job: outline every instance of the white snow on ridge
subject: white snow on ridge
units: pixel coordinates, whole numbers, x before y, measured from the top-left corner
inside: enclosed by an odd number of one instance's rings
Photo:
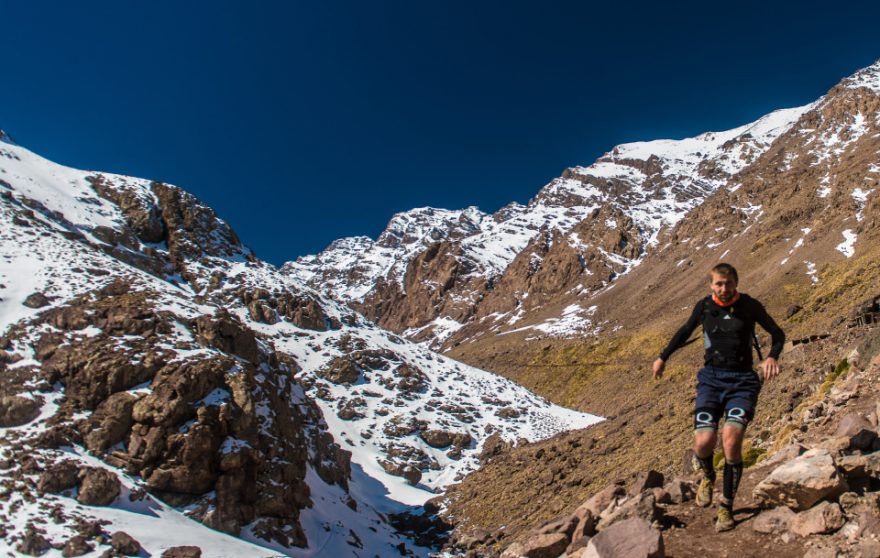
[[[423,208],[395,215],[386,231],[374,242],[362,237],[337,241],[320,254],[285,264],[284,271],[322,289],[340,301],[360,301],[373,289],[380,278],[390,278],[402,286],[406,265],[429,243],[449,235],[460,240],[464,260],[473,278],[488,278],[502,274],[515,257],[545,228],[566,234],[600,206],[609,205],[619,208],[633,219],[649,244],[654,244],[661,228],[674,225],[724,181],[701,178],[696,171],[702,162],[712,160],[725,172],[732,175],[742,170],[814,105],[776,111],[753,123],[723,132],[712,132],[681,140],[660,140],[622,144],[588,167],[573,167],[571,178],[557,178],[547,184],[527,206],[512,204],[493,215],[487,215],[474,208],[457,211]],[[655,156],[663,174],[674,184],[657,195],[644,189],[645,173],[626,161],[633,159],[646,161]],[[618,198],[604,188],[578,179],[577,175],[615,181],[625,189],[625,199]],[[628,269],[639,263],[637,259],[627,263]],[[583,239],[582,247],[589,248],[588,239]]]
[[[879,60],[868,67],[864,68],[845,80],[846,87],[853,89],[858,88],[866,88],[880,95],[880,60]]]
[[[97,199],[83,172],[65,169],[45,171],[53,165],[17,146],[0,143],[0,148],[17,157],[0,157],[0,190],[11,192],[11,197],[0,198],[0,332],[48,307],[35,310],[21,305],[27,295],[42,292],[57,306],[124,276],[136,289],[154,292],[156,309],[170,312],[177,317],[163,348],[177,353],[179,359],[195,359],[212,348],[178,349],[178,342],[193,341],[193,334],[184,324],[217,310],[217,300],[273,343],[276,349],[293,355],[301,367],[301,378],[314,381],[322,367],[341,352],[337,346],[347,337],[373,350],[382,349],[393,353],[394,368],[362,372],[362,380],[353,386],[329,384],[332,400],[315,399],[335,440],[354,455],[350,493],[358,502],[357,513],[346,505],[348,497],[340,487],[327,485],[311,470],[306,477],[315,506],[301,512],[302,523],[310,543],[309,549],[277,549],[270,551],[238,539],[220,536],[158,501],[150,500],[150,514],[126,508],[122,497],[111,508],[83,508],[67,497],[50,497],[65,508],[112,521],[109,530],[127,530],[142,542],[149,553],[156,556],[170,544],[200,544],[208,556],[267,556],[282,553],[296,557],[353,555],[346,541],[352,528],[362,540],[364,555],[387,555],[400,540],[381,515],[423,502],[477,465],[477,455],[491,430],[512,442],[522,438],[538,440],[568,429],[589,426],[601,418],[552,405],[510,381],[448,359],[382,330],[270,266],[237,258],[219,262],[227,279],[202,303],[193,302],[194,293],[181,279],[182,286],[156,277],[116,259],[96,247],[98,239],[75,240],[63,235],[69,221],[85,232],[97,226],[120,227],[123,217],[111,203]],[[340,329],[321,332],[301,329],[283,320],[274,325],[253,322],[235,293],[242,287],[299,293],[317,300],[327,317],[343,324]],[[469,434],[472,441],[457,458],[448,456],[449,448],[438,449],[428,446],[417,433],[389,435],[384,430],[395,417],[423,422],[427,427]],[[407,451],[420,451],[437,467],[426,470],[418,486],[409,486],[402,478],[387,474],[378,461],[386,458],[389,444]],[[425,376],[426,388],[404,396],[390,383],[399,364],[416,368]],[[338,401],[363,397],[362,417],[346,421],[338,417]],[[149,182],[117,176],[114,181],[131,187],[137,194],[149,196]],[[44,205],[48,211],[37,210],[22,223],[24,195]],[[187,269],[204,280],[219,268],[190,261]],[[15,366],[34,364],[32,349],[22,341],[11,349],[26,358]],[[42,428],[56,407],[48,400],[39,419],[28,427]],[[23,526],[27,517],[44,518],[46,511],[35,508],[17,511]],[[204,402],[223,400],[230,395],[224,390],[214,390]],[[242,537],[262,546],[266,543],[245,528]],[[149,383],[129,390],[138,396],[150,393]],[[471,210],[460,223],[463,228],[480,215]],[[437,327],[452,330],[456,324],[438,321]],[[418,556],[426,556],[428,550],[410,546]],[[243,443],[230,437],[223,447]],[[164,538],[148,534],[169,531]],[[134,488],[142,481],[127,480]],[[97,334],[93,327],[82,334]],[[8,429],[0,429],[1,440]]]

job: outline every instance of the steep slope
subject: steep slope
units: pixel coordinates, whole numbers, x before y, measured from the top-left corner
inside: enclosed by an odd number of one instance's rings
[[[648,248],[656,244],[659,232],[674,225],[707,196],[752,162],[809,107],[777,111],[753,123],[730,131],[704,134],[692,139],[643,142],[618,146],[588,167],[573,167],[544,187],[526,206],[512,204],[489,216],[473,208],[456,212],[424,208],[396,215],[376,242],[363,237],[337,241],[322,253],[285,264],[284,271],[350,305],[388,329],[447,348],[460,341],[506,328],[525,314],[572,289],[580,293],[594,293],[638,265]],[[591,329],[587,309],[574,307],[567,315],[574,332]]]
[[[873,333],[880,297],[880,222],[880,172],[880,62],[844,80],[808,109],[749,166],[740,171],[671,229],[660,233],[640,264],[608,288],[591,296],[567,293],[521,319],[512,332],[465,341],[447,354],[475,365],[499,371],[555,401],[609,417],[607,422],[587,431],[567,434],[534,447],[522,447],[488,465],[451,491],[449,513],[463,529],[497,530],[504,524],[506,536],[521,535],[528,526],[571,510],[611,480],[653,468],[672,476],[683,472],[682,455],[690,445],[694,375],[702,350],[694,345],[675,354],[663,382],[650,381],[650,364],[707,288],[706,270],[719,261],[729,261],[740,269],[742,290],[761,299],[787,332],[789,344],[782,358],[783,376],[764,386],[757,418],[747,433],[747,446],[769,451],[772,439],[794,423],[792,412],[827,380],[828,372]],[[589,317],[603,332],[595,338],[566,340],[546,330],[574,305],[594,309]],[[541,484],[523,481],[541,475]]]
[[[389,524],[389,517],[424,501],[474,467],[490,433],[510,442],[523,438],[533,440],[594,422],[598,418],[553,406],[503,378],[454,362],[393,336],[255,258],[226,223],[191,195],[173,186],[129,177],[80,171],[53,164],[4,137],[0,147],[0,436],[0,479],[5,497],[0,513],[0,536],[9,549],[54,544],[53,556],[79,534],[89,546],[107,546],[99,520],[133,531],[153,554],[187,539],[247,557],[283,552],[293,556],[428,553]],[[232,539],[186,520],[186,516],[238,538]],[[173,529],[166,539],[149,536],[149,529]]]

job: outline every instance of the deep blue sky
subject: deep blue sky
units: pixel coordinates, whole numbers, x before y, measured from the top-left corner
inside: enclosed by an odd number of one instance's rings
[[[321,250],[335,238],[352,235],[378,236],[393,213],[421,205],[456,209],[472,205],[491,212],[511,201],[525,202],[567,166],[586,165],[618,143],[664,137],[678,138],[742,125],[774,109],[811,103],[842,78],[880,58],[880,2],[632,2],[628,3],[351,1],[275,2],[66,2],[0,0],[2,55],[0,85],[0,126],[26,147],[63,164],[166,181],[185,188],[216,209],[261,257],[276,264]]]

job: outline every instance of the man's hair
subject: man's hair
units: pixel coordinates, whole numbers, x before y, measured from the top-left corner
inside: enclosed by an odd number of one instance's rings
[[[719,263],[713,267],[710,271],[710,281],[713,277],[713,275],[720,275],[726,277],[731,277],[734,281],[738,283],[738,274],[736,269],[731,265],[727,263]]]

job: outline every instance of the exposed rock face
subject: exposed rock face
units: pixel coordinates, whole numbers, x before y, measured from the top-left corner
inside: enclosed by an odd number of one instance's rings
[[[169,501],[193,504],[193,516],[216,529],[237,534],[243,524],[252,524],[257,535],[284,545],[306,545],[305,536],[298,522],[299,510],[311,503],[305,477],[309,464],[328,483],[347,487],[349,458],[318,425],[320,414],[291,377],[297,365],[286,356],[261,348],[252,331],[225,310],[188,322],[194,339],[209,349],[197,357],[181,360],[159,346],[164,341],[159,332],[171,332],[173,314],[151,310],[148,293],[131,293],[129,289],[115,286],[46,313],[44,319],[62,332],[43,335],[36,347],[43,360],[41,374],[48,383],[61,382],[65,388],[64,412],[94,411],[76,425],[85,446],[108,462],[144,479],[148,488]],[[80,469],[78,500],[85,505],[108,505],[121,493],[118,478],[103,468]],[[63,462],[49,467],[41,476],[38,488],[45,492],[59,492],[77,483],[76,466]],[[101,332],[83,338],[77,332],[94,327]],[[261,408],[272,409],[271,417],[261,416]],[[141,385],[140,391],[127,391]]]
[[[829,450],[811,450],[776,469],[755,488],[753,496],[758,501],[767,506],[778,505],[785,505],[794,510],[805,510],[823,498],[836,496],[846,491],[846,482],[838,473]]]

